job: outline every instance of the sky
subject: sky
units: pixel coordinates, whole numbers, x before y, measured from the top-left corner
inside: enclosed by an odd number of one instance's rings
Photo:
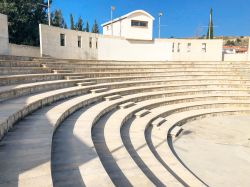
[[[101,24],[110,20],[110,7],[115,5],[116,9],[113,15],[114,18],[119,17],[132,11],[140,9],[144,10],[151,14],[155,18],[154,25],[154,37],[157,37],[158,31],[158,13],[161,12],[164,14],[161,19],[161,37],[166,38],[172,37],[179,38],[199,36],[206,34],[208,25],[210,8],[213,8],[214,34],[217,36],[250,36],[250,0],[53,0],[51,7],[52,10],[61,9],[68,26],[69,26],[69,16],[72,12],[76,21],[80,15],[83,18],[84,22],[89,21],[91,26],[96,18],[102,32]]]

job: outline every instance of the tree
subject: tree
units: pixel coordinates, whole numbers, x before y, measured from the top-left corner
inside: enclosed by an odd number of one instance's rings
[[[210,12],[210,17],[208,29],[207,35],[207,39],[213,39],[213,30],[214,32],[213,27],[213,18],[212,17],[213,11],[211,7]]]
[[[87,20],[86,25],[85,32],[89,32],[89,24]]]
[[[53,12],[51,18],[52,16],[52,25],[57,27],[66,28],[67,28],[67,26],[63,17],[62,13],[60,9],[59,9],[57,10],[56,10]]]
[[[0,11],[2,14],[6,14],[8,17],[10,42],[12,43],[28,45],[35,45],[35,46],[39,45],[39,25],[40,23],[47,24],[48,22],[47,15],[46,10],[47,12],[47,7],[45,6],[41,6],[41,4],[47,4],[47,0],[1,0],[0,3]]]
[[[95,19],[92,29],[92,33],[99,33],[99,27],[96,20]]]
[[[83,21],[81,17],[80,16],[76,24],[75,29],[79,31],[83,31]]]
[[[234,41],[228,40],[227,41],[225,45],[228,46],[235,46],[236,45]]]
[[[71,30],[75,30],[75,28],[74,19],[72,14],[70,14],[70,28]]]

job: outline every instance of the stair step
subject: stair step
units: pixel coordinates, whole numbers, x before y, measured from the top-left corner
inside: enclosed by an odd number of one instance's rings
[[[43,68],[47,68],[47,65],[45,64],[41,64],[42,69]]]
[[[166,121],[166,119],[162,117],[160,117],[158,118],[152,122],[152,125],[155,126],[159,127],[160,125]]]
[[[175,126],[169,133],[169,134],[171,137],[175,137],[175,138],[180,134],[183,129],[179,126]]]
[[[82,76],[65,76],[65,79],[68,80],[79,79],[83,79],[87,77]]]
[[[80,82],[76,84],[79,86],[87,86],[96,84],[96,82],[94,81],[86,81],[84,82]]]
[[[104,97],[106,101],[109,101],[121,98],[121,96],[119,95],[112,95],[110,96]]]
[[[135,114],[135,115],[137,118],[142,117],[150,113],[150,111],[146,109],[144,109],[136,113]]]
[[[118,106],[122,109],[125,109],[135,105],[135,103],[133,102],[129,102],[125,103]]]
[[[103,92],[108,91],[108,88],[97,88],[99,89],[95,89],[91,90],[91,93],[99,93]]]
[[[52,70],[52,71],[54,74],[61,73],[72,73],[72,70]]]

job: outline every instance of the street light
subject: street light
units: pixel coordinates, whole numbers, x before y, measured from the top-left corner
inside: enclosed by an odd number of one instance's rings
[[[115,6],[111,6],[111,34],[113,37],[113,11],[115,11],[116,7]]]
[[[158,15],[159,16],[158,29],[158,38],[162,37],[161,36],[161,18],[163,15],[162,11],[161,13],[160,11]]]

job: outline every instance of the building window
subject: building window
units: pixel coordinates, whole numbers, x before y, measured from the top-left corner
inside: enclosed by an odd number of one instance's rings
[[[82,47],[81,36],[78,36],[78,47],[81,48]]]
[[[96,37],[96,49],[98,49],[98,39]]]
[[[109,31],[109,26],[108,27],[107,25],[106,30]]]
[[[205,52],[207,51],[206,47],[206,43],[202,43],[202,51]]]
[[[92,48],[92,37],[90,37],[89,40],[89,48]]]
[[[65,34],[60,34],[60,44],[61,46],[65,46]]]
[[[175,47],[175,43],[173,43],[172,46],[172,51],[174,54]]]
[[[180,48],[181,44],[179,42],[178,45],[177,52],[180,52]]]
[[[148,27],[148,22],[147,21],[143,21],[133,20],[131,22],[131,26],[136,27]]]
[[[191,52],[191,43],[188,43],[187,46],[187,51],[188,53]]]

